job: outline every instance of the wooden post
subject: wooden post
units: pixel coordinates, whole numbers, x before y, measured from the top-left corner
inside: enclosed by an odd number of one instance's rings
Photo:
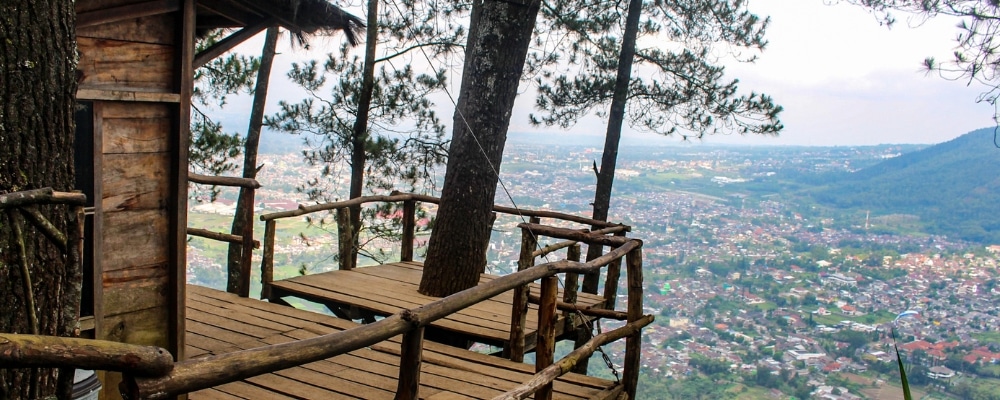
[[[275,238],[276,220],[266,220],[265,227],[263,253],[263,257],[261,267],[261,277],[262,289],[260,299],[270,299],[271,295],[271,284],[273,280],[274,242]]]
[[[241,253],[240,266],[239,296],[244,297],[249,297],[252,269],[253,237],[253,215],[255,192],[255,188],[243,188],[246,192],[243,207],[249,211],[242,233],[242,242],[240,248]]]
[[[351,220],[350,208],[345,207],[336,209],[338,236],[338,245],[339,253],[338,257],[340,270],[349,270],[354,269],[354,262],[355,258],[353,256],[355,240],[354,239],[353,228]]]
[[[413,244],[415,237],[415,201],[411,200],[403,201],[403,212],[402,221],[403,227],[401,238],[401,255],[400,260],[405,262],[406,261],[413,261]]]
[[[539,307],[536,353],[536,373],[542,371],[554,362],[555,332],[555,325],[557,320],[556,307],[558,292],[558,277],[550,276],[542,279],[541,300]],[[541,387],[535,394],[535,400],[552,400],[552,384],[550,383]]]
[[[643,315],[643,287],[642,264],[642,246],[629,252],[626,257],[628,288],[628,322],[638,321]],[[641,354],[641,329],[626,337],[626,352],[624,360],[624,369],[623,378],[624,390],[629,399],[634,399],[638,380]]]
[[[621,270],[621,259],[618,259],[608,265],[608,269],[604,289],[605,307],[610,310],[614,310],[616,306],[617,293]],[[614,236],[624,237],[625,232],[617,232]]]
[[[395,400],[414,400],[419,399],[419,384],[421,371],[422,355],[422,345],[425,328],[422,326],[404,333],[402,339],[398,383]]]
[[[510,339],[508,345],[504,349],[504,357],[516,362],[523,362],[525,350],[525,333],[526,315],[528,307],[528,302],[529,286],[525,285],[514,290],[513,295],[511,320],[510,329]],[[518,263],[518,271],[521,271],[534,265],[534,258],[532,254],[537,244],[537,239],[532,231],[526,229],[522,229],[522,241],[520,255]],[[537,223],[538,218],[532,216],[531,221]]]
[[[575,304],[577,300],[577,293],[579,289],[579,273],[567,273],[565,276],[565,284],[563,298],[563,302],[567,304]],[[568,332],[576,328],[575,312],[570,311],[566,311],[563,313],[565,324],[564,331]],[[578,243],[567,249],[567,260],[579,262],[581,257],[581,247]]]

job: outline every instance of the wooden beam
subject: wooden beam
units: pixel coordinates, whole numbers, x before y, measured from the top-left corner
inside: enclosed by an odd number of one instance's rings
[[[86,201],[86,197],[83,193],[57,192],[50,188],[43,188],[24,191],[0,194],[0,209],[18,207],[35,204],[60,204],[85,205]]]
[[[218,186],[239,187],[252,188],[256,189],[262,186],[254,179],[237,177],[210,176],[191,173],[187,173],[188,181],[199,184],[204,184]]]
[[[415,201],[411,200],[405,200],[403,206],[401,245],[401,261],[413,261],[413,243],[415,239],[415,212],[416,210]]]
[[[504,349],[504,357],[516,362],[523,362],[525,350],[525,334],[526,316],[528,308],[528,298],[530,294],[530,289],[528,285],[524,285],[515,289],[513,294],[510,327],[508,344]],[[527,230],[522,230],[522,238],[518,268],[519,272],[531,268],[534,264],[533,250],[537,246],[536,237]],[[532,217],[531,222],[538,222],[537,217]]]
[[[276,221],[270,220],[265,222],[264,245],[261,268],[261,278],[262,282],[261,299],[271,299],[271,284],[273,280],[274,243],[276,230]]]
[[[643,290],[642,251],[641,247],[629,252],[626,257],[627,286],[628,296],[628,321],[632,322],[640,320],[643,314]],[[624,390],[629,399],[634,399],[640,372],[641,352],[642,341],[641,330],[637,330],[626,337],[626,351],[623,363],[624,367],[623,378]]]
[[[51,336],[0,333],[0,364],[7,368],[36,368],[73,367],[83,369],[129,372],[138,376],[165,376],[173,367],[173,357],[164,349],[153,346],[144,346],[99,340]]]
[[[243,236],[211,231],[206,229],[187,227],[187,235],[195,236],[231,243],[243,244]],[[254,249],[260,248],[260,242],[256,240],[253,240],[252,245]]]
[[[236,32],[217,42],[210,47],[198,53],[195,57],[192,65],[195,70],[202,67],[213,59],[222,55],[270,26],[276,25],[274,19],[265,19],[265,20],[244,28]]]
[[[116,101],[139,102],[179,103],[181,98],[180,94],[176,93],[148,92],[140,92],[124,90],[113,90],[97,88],[78,88],[77,95],[78,100],[103,100]]]
[[[598,245],[619,246],[630,240],[624,237],[614,236],[608,236],[577,230],[542,225],[535,223],[522,223],[517,226],[522,229],[530,230],[534,235],[565,239],[586,243],[592,245]]]
[[[555,363],[534,375],[531,379],[519,386],[499,396],[494,397],[493,400],[518,400],[527,398],[541,387],[552,382],[560,376],[570,371],[576,363],[589,358],[600,346],[630,335],[640,330],[654,320],[654,316],[646,315],[622,327],[596,336]]]
[[[185,360],[186,312],[187,244],[188,200],[189,142],[191,118],[191,100],[194,89],[194,70],[191,66],[195,50],[196,10],[196,0],[182,0],[182,8],[178,14],[179,26],[177,34],[179,49],[175,63],[177,73],[175,89],[179,95],[173,136],[170,140],[173,157],[170,162],[171,196],[169,226],[168,252],[171,269],[169,273],[169,284],[166,295],[167,299],[167,337],[168,349],[173,352],[176,360]]]
[[[402,338],[400,358],[399,375],[395,400],[415,400],[419,399],[419,391],[422,357],[423,338],[425,329],[423,326],[418,328],[404,333]]]
[[[173,12],[180,10],[180,0],[155,0],[145,2],[86,12],[78,14],[76,22],[78,28],[83,28],[102,24],[163,14]]]
[[[584,315],[617,320],[627,320],[627,313],[619,311],[597,308],[586,308],[562,301],[558,301],[556,304],[557,309],[565,311],[567,318],[573,317],[574,313],[578,312]],[[540,304],[542,300],[541,296],[529,294],[529,302],[533,304]]]
[[[541,303],[538,310],[537,341],[536,346],[536,373],[540,372],[552,364],[554,360],[556,323],[557,319],[556,307],[558,292],[558,279],[554,276],[543,278],[541,284]],[[551,400],[553,392],[551,382],[540,387],[535,394],[535,400]]]

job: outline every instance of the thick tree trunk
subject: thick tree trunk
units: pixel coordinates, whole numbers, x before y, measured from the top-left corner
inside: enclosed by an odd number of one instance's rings
[[[635,53],[635,47],[641,12],[642,0],[630,0],[626,20],[626,25],[619,60],[615,87],[611,104],[601,165],[600,169],[597,173],[597,178],[592,218],[601,221],[607,221],[616,166],[619,145],[627,100],[632,67]],[[584,292],[597,294],[599,274],[587,274],[582,287]],[[587,261],[602,256],[603,250],[602,246],[588,246]]]
[[[74,111],[76,87],[76,71],[75,14],[73,2],[68,0],[37,1],[31,0],[5,0],[0,3],[0,194],[50,186],[59,191],[70,191],[74,185],[73,159]],[[29,322],[24,282],[30,279],[38,325],[39,334],[72,336],[79,303],[78,290],[70,290],[79,283],[79,266],[71,263],[72,258],[62,252],[16,210],[0,213],[0,299],[0,332],[30,333],[36,330]],[[56,382],[54,370],[2,369],[0,373],[0,398],[37,398],[53,395]],[[37,209],[58,229],[65,232],[70,225],[66,206],[41,206]],[[28,277],[20,272],[25,262],[28,268]],[[68,299],[66,293],[76,293],[78,298]]]
[[[461,89],[454,119],[452,140],[439,211],[429,246],[419,292],[433,296],[446,296],[476,285],[485,265],[485,255],[490,236],[490,224],[500,165],[511,114],[540,2],[531,1],[524,5],[513,2],[476,0],[473,7]]]
[[[258,72],[244,152],[243,177],[252,179],[256,178],[257,168],[257,157],[271,69],[276,50],[279,31],[277,25],[267,29]],[[240,190],[231,230],[231,234],[242,235],[248,224],[253,224],[253,205],[252,190],[242,187]],[[242,280],[250,280],[249,276],[242,276],[241,262],[243,249],[241,244],[230,243],[228,251],[228,274],[227,291],[231,293],[237,293]]]

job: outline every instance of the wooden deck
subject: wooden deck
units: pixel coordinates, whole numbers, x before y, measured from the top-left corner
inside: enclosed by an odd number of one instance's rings
[[[332,309],[353,306],[381,316],[386,316],[440,299],[417,293],[423,265],[418,262],[399,262],[375,266],[358,268],[348,271],[333,271],[272,282],[272,297],[292,296],[326,305]],[[433,323],[430,326],[443,331],[449,336],[500,347],[506,347],[509,341],[513,293],[507,292]],[[525,350],[533,350],[537,337],[537,305],[531,304],[526,317]],[[603,297],[580,292],[576,303],[587,308],[603,305]],[[572,327],[567,328],[560,313],[556,333],[558,338],[572,331]],[[481,274],[480,283],[496,278],[489,274]],[[540,294],[540,285],[532,284],[531,294]],[[428,332],[428,337],[435,337],[434,332]],[[563,298],[560,290],[559,299]]]
[[[189,285],[187,292],[187,322],[186,351],[189,358],[199,357],[313,337],[358,326],[353,322],[196,286]],[[376,345],[324,360],[192,393],[190,399],[393,399],[397,384],[400,346],[399,337]],[[528,380],[535,371],[532,366],[425,341],[420,381],[420,398],[430,400],[471,399],[489,399]],[[554,399],[616,399],[623,387],[608,380],[568,373],[555,383]]]

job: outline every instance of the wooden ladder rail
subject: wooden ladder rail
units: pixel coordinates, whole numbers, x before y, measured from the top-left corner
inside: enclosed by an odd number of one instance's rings
[[[227,284],[227,290],[243,297],[249,297],[252,263],[252,249],[260,248],[260,242],[253,239],[253,207],[255,196],[255,190],[261,187],[258,181],[250,178],[236,177],[208,176],[188,172],[188,180],[193,183],[217,186],[238,187],[248,191],[241,206],[251,211],[240,235],[215,232],[196,228],[187,228],[187,234],[225,242],[239,244],[241,249],[241,256],[239,266],[239,278],[235,280],[235,286]],[[227,281],[233,282],[232,276]],[[227,274],[231,272],[227,267]],[[238,214],[233,216],[238,219]]]

